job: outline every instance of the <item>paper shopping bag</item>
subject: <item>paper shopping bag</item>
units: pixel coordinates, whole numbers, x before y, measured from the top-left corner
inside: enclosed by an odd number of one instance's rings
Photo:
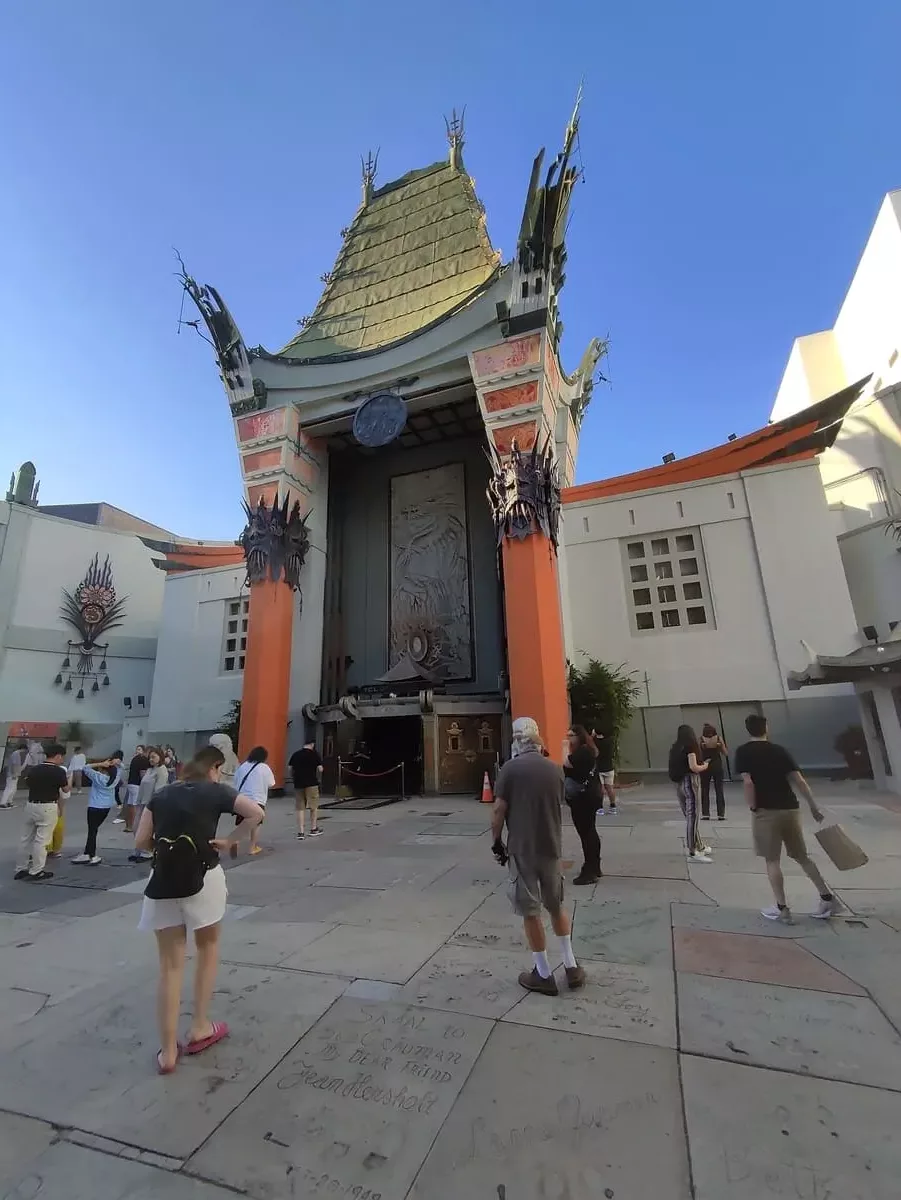
[[[851,870],[864,865],[869,861],[867,855],[845,832],[839,824],[833,824],[816,830],[815,835],[821,846],[837,869],[841,871]]]

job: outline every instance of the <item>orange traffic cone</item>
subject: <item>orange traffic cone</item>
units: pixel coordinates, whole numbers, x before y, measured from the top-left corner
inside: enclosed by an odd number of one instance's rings
[[[483,781],[481,795],[481,803],[489,804],[493,804],[494,798],[489,778],[489,773],[485,770]]]

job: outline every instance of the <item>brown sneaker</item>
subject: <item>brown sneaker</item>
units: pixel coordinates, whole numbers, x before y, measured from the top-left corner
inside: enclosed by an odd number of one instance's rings
[[[571,990],[575,990],[584,986],[586,979],[585,969],[581,965],[577,965],[573,968],[565,967],[565,972],[568,985]]]
[[[520,973],[518,980],[520,985],[527,990],[550,996],[555,996],[559,995],[557,984],[553,973],[547,978],[542,977],[535,967],[530,971],[524,971]]]

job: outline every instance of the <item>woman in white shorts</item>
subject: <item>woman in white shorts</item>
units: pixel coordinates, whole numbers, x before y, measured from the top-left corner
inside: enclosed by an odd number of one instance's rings
[[[250,797],[239,795],[219,781],[219,771],[224,758],[221,751],[208,745],[184,768],[182,782],[163,787],[152,796],[142,814],[135,842],[138,851],[154,849],[154,868],[147,885],[139,928],[156,933],[159,955],[158,1018],[161,1042],[156,1065],[160,1075],[174,1072],[181,1053],[196,1054],[219,1042],[229,1033],[226,1023],[210,1021],[209,1014],[218,963],[219,928],[226,910],[227,886],[217,852],[227,851],[244,830],[249,831],[262,821],[263,811]],[[195,971],[193,1015],[186,1044],[178,1044],[178,1024],[188,933],[193,933],[197,952]],[[218,819],[226,812],[244,817],[243,825],[228,838],[217,838]]]

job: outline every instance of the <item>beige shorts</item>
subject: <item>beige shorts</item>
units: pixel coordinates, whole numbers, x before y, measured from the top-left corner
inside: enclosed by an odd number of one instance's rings
[[[300,788],[295,791],[295,809],[318,808],[320,797],[320,790],[318,786]]]
[[[564,878],[560,860],[545,860],[530,862],[518,860],[511,856],[508,863],[509,871],[508,895],[515,913],[522,917],[532,917],[540,915],[542,906],[554,915],[562,908],[564,896]]]
[[[752,828],[755,853],[770,862],[779,861],[783,846],[788,857],[797,861],[807,857],[807,850],[802,829],[800,809],[761,809],[752,814]]]
[[[188,933],[217,924],[222,921],[226,911],[227,893],[225,874],[220,864],[207,872],[200,892],[192,896],[180,899],[152,899],[145,896],[138,928],[144,931],[155,931],[184,925]]]

